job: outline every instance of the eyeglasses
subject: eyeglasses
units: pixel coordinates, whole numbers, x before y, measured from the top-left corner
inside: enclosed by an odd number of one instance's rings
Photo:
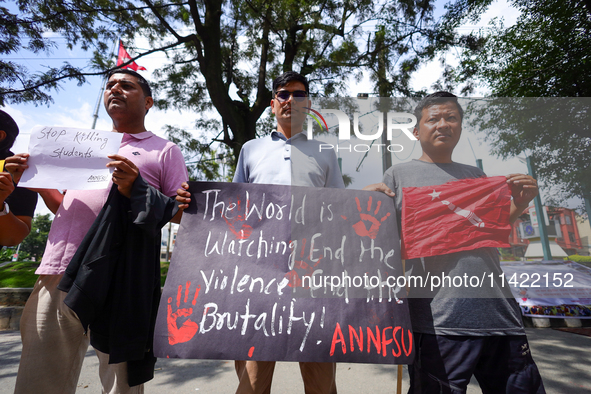
[[[279,102],[283,102],[288,101],[291,96],[293,96],[294,101],[300,102],[304,101],[308,96],[307,92],[302,90],[298,90],[291,92],[286,90],[283,90],[276,92],[276,98],[277,98]]]

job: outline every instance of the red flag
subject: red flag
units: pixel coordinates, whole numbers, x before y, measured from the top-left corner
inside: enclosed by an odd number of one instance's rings
[[[403,188],[402,217],[402,257],[405,259],[434,256],[484,247],[509,247],[508,240],[511,230],[509,221],[511,201],[511,194],[505,176],[498,177],[467,179],[449,182],[445,184],[436,186]]]
[[[132,59],[132,58],[125,49],[123,45],[121,40],[119,40],[119,48],[117,62],[117,66],[127,62]],[[140,66],[134,62],[133,62],[121,68],[127,68],[131,69],[135,71],[141,70],[145,70],[147,69],[141,66]]]

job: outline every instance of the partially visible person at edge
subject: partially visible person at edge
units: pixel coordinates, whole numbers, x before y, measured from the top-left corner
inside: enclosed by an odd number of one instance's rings
[[[58,190],[45,189],[39,191],[47,206],[56,215],[51,228],[42,261],[36,272],[39,276],[32,293],[26,304],[20,324],[23,347],[14,393],[57,394],[75,393],[80,371],[89,343],[89,336],[85,334],[79,319],[63,302],[67,294],[56,289],[71,259],[105,203],[111,187],[103,190],[71,190],[62,195]],[[118,154],[109,156],[112,161],[106,165],[114,169],[112,181],[123,196],[130,197],[132,186],[139,173],[151,185],[167,196],[176,196],[176,189],[189,178],[181,151],[175,144],[157,136],[145,128],[144,120],[148,111],[153,105],[150,86],[140,74],[123,68],[110,73],[104,94],[104,105],[113,122],[113,132],[124,133]],[[109,355],[95,349],[99,362],[99,373],[103,393],[143,393],[143,384],[129,387],[126,362],[109,364]],[[19,154],[7,160],[7,167],[17,182],[27,166],[28,154]]]
[[[409,366],[410,382],[409,393],[465,393],[473,374],[484,393],[545,393],[541,377],[532,357],[522,321],[519,307],[502,275],[498,253],[494,247],[471,250],[406,261],[406,270],[412,269],[413,275],[437,275],[454,276],[490,274],[503,279],[485,293],[491,298],[481,298],[483,289],[469,289],[441,288],[423,298],[424,294],[416,294],[419,289],[410,289],[408,300],[412,326],[415,334],[416,356],[413,364]],[[419,187],[440,185],[454,180],[487,176],[476,167],[453,162],[452,155],[461,135],[463,111],[455,95],[447,92],[438,92],[425,97],[417,106],[414,113],[418,122],[413,131],[421,144],[422,156],[417,160],[392,166],[384,173],[383,183],[368,186],[363,189],[383,191],[392,196],[394,191],[396,209],[400,219],[404,187]],[[512,196],[510,219],[512,224],[538,193],[537,182],[530,175],[512,174],[506,177]]]
[[[270,103],[271,109],[277,120],[277,130],[265,137],[249,141],[242,146],[233,182],[255,183],[318,187],[345,188],[334,150],[319,152],[320,142],[308,138],[302,131],[307,111],[310,106],[308,81],[301,75],[295,72],[286,72],[273,81],[273,98]],[[261,394],[270,392],[275,362],[269,361],[237,360],[234,365],[240,382],[236,393],[241,394],[252,393]],[[333,394],[337,393],[335,379],[336,363],[300,362],[300,369],[306,394]],[[184,184],[183,189],[179,189],[177,199],[182,210],[187,207],[190,200],[190,193],[186,191],[188,185]]]
[[[9,150],[11,149],[19,133],[19,129],[16,123],[11,116],[0,109],[0,246],[15,246],[22,242],[30,232],[37,201],[37,193],[21,187],[16,187],[10,174],[4,170],[4,159],[14,154]]]

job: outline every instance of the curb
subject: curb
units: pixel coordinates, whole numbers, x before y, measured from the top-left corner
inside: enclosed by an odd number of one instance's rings
[[[24,306],[26,302],[33,290],[33,288],[0,288],[0,306]]]
[[[23,306],[0,306],[0,331],[9,330],[19,330],[20,325],[20,321],[24,308]]]
[[[0,288],[0,331],[7,330],[19,330],[20,326],[20,321],[24,308],[26,302],[33,290],[33,288]]]

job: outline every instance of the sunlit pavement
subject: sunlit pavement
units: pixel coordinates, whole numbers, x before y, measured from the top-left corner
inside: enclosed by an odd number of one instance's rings
[[[527,333],[534,358],[541,372],[548,393],[591,393],[591,337],[564,332],[548,328],[528,328]],[[145,392],[150,394],[209,393],[234,393],[237,383],[233,361],[215,360],[193,360],[159,359],[156,365],[155,378],[146,384]],[[354,393],[396,393],[397,366],[388,365],[355,364],[339,363],[337,369],[337,386],[339,394]],[[13,394],[21,347],[19,332],[13,331],[0,331],[0,394]],[[278,363],[274,375],[272,393],[303,393],[303,387],[297,363]],[[92,394],[101,394],[98,376],[98,361],[91,347],[87,354],[79,381],[77,393]],[[408,386],[408,374],[404,367],[402,392],[406,393]],[[468,393],[481,393],[474,379],[468,389]]]

